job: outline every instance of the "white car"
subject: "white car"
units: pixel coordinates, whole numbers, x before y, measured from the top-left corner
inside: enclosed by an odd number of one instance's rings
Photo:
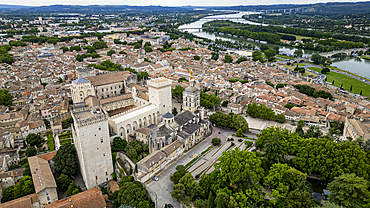
[[[154,177],[151,178],[155,181],[158,181],[159,179],[158,178],[154,176]]]

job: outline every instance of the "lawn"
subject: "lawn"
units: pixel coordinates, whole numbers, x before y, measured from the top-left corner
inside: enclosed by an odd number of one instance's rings
[[[370,56],[362,55],[364,56],[360,56],[361,58],[370,60]]]
[[[295,58],[293,57],[288,56],[284,55],[276,55],[276,57],[278,57],[292,60],[293,59]]]
[[[361,90],[363,91],[362,95],[370,97],[370,85],[367,84],[354,78],[338,73],[332,71],[327,74],[325,74],[327,77],[327,82],[333,83],[332,82],[334,79],[334,86],[341,87],[342,83],[345,90],[350,91],[351,84],[352,86],[352,92],[356,94],[359,94]],[[321,73],[321,69],[316,67],[309,67],[309,69],[316,71],[320,73]]]
[[[306,71],[303,75],[303,76],[307,76],[312,75],[313,77],[317,77],[317,75],[306,70]],[[291,64],[291,66],[287,65],[284,65],[284,67],[289,69],[293,71],[294,71],[294,70],[296,67],[296,65],[292,66]],[[309,67],[308,67],[309,69],[311,68]]]
[[[53,135],[49,135],[51,134],[47,135],[47,139],[48,137],[47,142],[49,151],[54,151],[55,149]]]
[[[310,37],[297,35],[284,33],[280,33],[278,34],[283,34],[288,35],[295,36],[297,40],[308,39],[310,39]]]

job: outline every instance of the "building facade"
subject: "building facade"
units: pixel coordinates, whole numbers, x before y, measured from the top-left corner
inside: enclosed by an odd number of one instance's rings
[[[77,109],[72,112],[72,116],[74,121],[74,126],[72,129],[73,137],[78,157],[81,173],[87,189],[90,189],[99,185],[112,179],[111,174],[113,171],[113,167],[110,142],[108,123],[109,116],[105,110],[99,106],[94,106],[90,108],[85,108],[87,107]]]

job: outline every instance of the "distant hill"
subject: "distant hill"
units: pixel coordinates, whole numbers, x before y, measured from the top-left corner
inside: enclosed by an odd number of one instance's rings
[[[0,4],[0,9],[8,9],[23,8],[29,8],[29,6],[16,5],[12,5]]]

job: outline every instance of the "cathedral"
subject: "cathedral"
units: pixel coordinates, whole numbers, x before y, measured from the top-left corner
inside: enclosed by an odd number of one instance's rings
[[[199,106],[200,102],[200,90],[194,87],[194,80],[190,80],[190,85],[184,92],[184,110],[174,117],[172,113],[172,98],[171,89],[172,81],[165,78],[159,78],[147,80],[145,85],[139,85],[135,74],[125,71],[121,71],[93,76],[80,77],[71,83],[71,90],[74,107],[72,114],[74,125],[72,130],[82,175],[86,186],[89,189],[112,179],[110,175],[113,171],[110,144],[114,137],[118,136],[129,142],[133,140],[139,140],[148,145],[151,154],[143,159],[150,160],[152,154],[167,148],[171,145],[175,145],[186,151],[202,140],[209,131],[209,122],[204,119],[204,108]]]

